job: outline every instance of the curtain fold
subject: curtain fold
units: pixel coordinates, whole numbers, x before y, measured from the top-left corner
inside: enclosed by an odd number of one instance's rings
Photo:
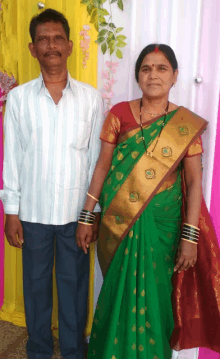
[[[39,2],[32,0],[2,0],[2,11],[0,15],[0,71],[13,75],[19,84],[27,82],[37,77],[40,72],[39,66],[36,59],[31,58],[28,48],[28,44],[31,40],[29,34],[29,24],[32,17],[42,11],[38,9],[37,4]],[[89,34],[91,38],[89,51],[90,55],[85,69],[83,66],[83,54],[80,44],[81,38],[80,33],[83,29],[83,25],[88,25],[89,20],[85,6],[80,4],[80,0],[45,0],[45,9],[52,8],[62,12],[68,19],[70,26],[70,37],[74,44],[72,56],[68,59],[68,68],[72,77],[83,82],[89,83],[95,87],[97,86],[97,45],[95,41],[97,37],[97,33],[92,25]],[[22,282],[22,269],[21,250],[9,246],[5,238],[5,251],[3,254],[3,232],[2,230],[0,241],[0,256],[5,258],[4,275],[4,303],[0,312],[0,319],[6,320],[20,326],[25,326],[25,321]],[[85,334],[90,335],[93,316],[94,271],[94,264],[95,252],[93,243],[90,252],[90,277],[88,315],[88,319]],[[58,322],[57,299],[56,290],[54,290],[54,301],[53,320],[52,320],[55,336],[57,333]],[[0,266],[0,279],[3,274],[3,266]],[[3,213],[0,213],[0,220],[3,225]]]

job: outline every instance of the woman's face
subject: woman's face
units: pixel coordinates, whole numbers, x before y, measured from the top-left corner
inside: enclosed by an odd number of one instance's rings
[[[172,66],[168,60],[162,52],[158,51],[159,52],[154,52],[150,53],[144,57],[139,73],[139,84],[142,91],[145,96],[149,98],[162,98],[169,95],[169,91],[172,86],[176,81],[178,73],[178,70],[173,71]]]

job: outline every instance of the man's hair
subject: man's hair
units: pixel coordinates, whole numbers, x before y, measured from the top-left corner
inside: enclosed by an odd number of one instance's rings
[[[43,24],[48,22],[61,23],[66,34],[66,36],[69,42],[70,30],[70,28],[67,20],[62,13],[59,12],[53,9],[46,9],[46,10],[39,14],[40,15],[34,16],[31,20],[29,30],[31,38],[33,43],[35,42],[36,33],[36,29],[39,24]]]

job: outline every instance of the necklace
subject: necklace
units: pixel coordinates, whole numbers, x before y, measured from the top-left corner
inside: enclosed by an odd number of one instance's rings
[[[64,80],[56,82],[51,82],[44,80],[44,82],[51,84],[61,83],[65,81],[67,81],[67,79]]]
[[[156,116],[162,115],[166,110],[165,110],[162,112],[158,114],[154,114],[150,112],[146,109],[145,110],[143,106],[142,109],[145,113],[151,114],[150,115],[152,118]]]
[[[142,137],[142,141],[143,141],[146,152],[146,154],[152,158],[153,156],[153,151],[154,151],[159,140],[159,138],[163,129],[165,125],[165,122],[168,111],[169,106],[169,102],[168,100],[167,106],[164,112],[165,112],[165,114],[164,119],[162,124],[161,129],[157,137],[157,140],[155,145],[153,149],[149,152],[146,145],[144,136],[143,131],[142,116],[141,111],[143,107],[142,106],[142,100],[141,98],[140,105],[140,124]]]

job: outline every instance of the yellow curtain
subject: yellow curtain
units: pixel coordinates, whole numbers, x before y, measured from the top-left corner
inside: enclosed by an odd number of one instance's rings
[[[68,61],[68,68],[71,76],[78,80],[88,83],[96,87],[97,83],[97,46],[94,42],[98,34],[92,25],[89,34],[91,38],[89,51],[90,55],[86,68],[82,67],[83,55],[82,50],[80,47],[80,31],[83,30],[83,25],[87,25],[89,20],[85,6],[81,5],[79,0],[44,0],[45,7],[42,11],[37,8],[38,0],[2,0],[2,10],[0,14],[0,70],[14,76],[19,84],[27,82],[37,77],[40,71],[37,61],[31,57],[28,48],[28,44],[31,40],[29,34],[29,27],[30,19],[35,15],[48,8],[53,8],[63,13],[68,19],[70,26],[70,37],[74,44],[73,52]],[[17,325],[21,326],[25,326],[24,306],[23,300],[22,279],[22,267],[21,250],[11,247],[5,239],[5,280],[4,287],[5,289],[4,302],[0,312],[0,319],[12,322]],[[95,253],[94,243],[92,244],[90,254],[90,281],[89,288],[88,317],[85,335],[90,335],[93,317],[94,277]],[[55,335],[57,335],[58,322],[57,299],[56,289],[54,291],[54,303],[52,323]]]

